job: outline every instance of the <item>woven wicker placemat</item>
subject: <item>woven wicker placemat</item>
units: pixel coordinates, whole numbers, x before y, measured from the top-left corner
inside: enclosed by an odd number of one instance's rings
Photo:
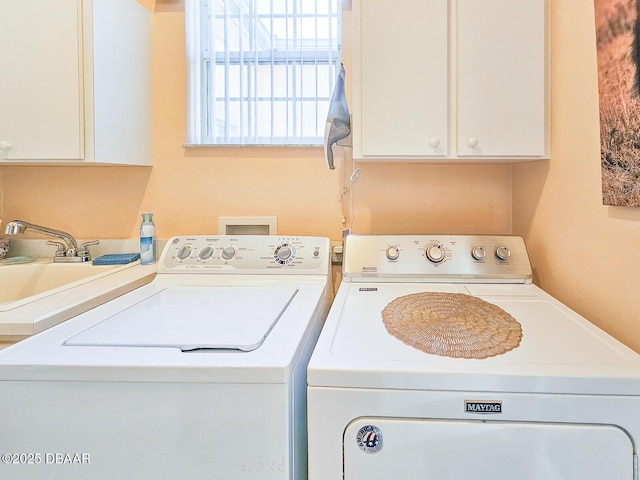
[[[455,293],[424,292],[399,297],[388,304],[382,311],[383,321],[388,331],[403,342],[427,353],[456,358],[484,359],[510,351],[518,346],[522,338],[522,329],[520,323],[499,307],[473,296]]]

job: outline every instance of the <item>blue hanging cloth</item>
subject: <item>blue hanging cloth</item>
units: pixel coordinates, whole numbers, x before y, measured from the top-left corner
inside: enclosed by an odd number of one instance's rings
[[[349,135],[351,131],[350,120],[350,114],[345,92],[345,70],[342,63],[331,100],[325,128],[324,149],[327,162],[329,169],[335,169],[333,158],[332,146]]]

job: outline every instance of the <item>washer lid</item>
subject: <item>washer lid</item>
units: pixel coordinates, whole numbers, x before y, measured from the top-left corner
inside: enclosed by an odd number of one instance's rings
[[[178,348],[184,351],[199,349],[230,349],[248,351],[258,349],[299,290],[292,286],[229,287],[213,286],[171,286],[153,294],[141,302],[132,305],[66,340],[64,345],[75,346],[152,347],[167,347]]]

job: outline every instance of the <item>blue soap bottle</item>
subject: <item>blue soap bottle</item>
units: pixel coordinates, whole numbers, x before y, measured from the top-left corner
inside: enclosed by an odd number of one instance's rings
[[[143,221],[140,228],[140,250],[141,264],[152,264],[156,262],[156,238],[155,225],[153,221],[153,213],[147,212],[142,213]]]

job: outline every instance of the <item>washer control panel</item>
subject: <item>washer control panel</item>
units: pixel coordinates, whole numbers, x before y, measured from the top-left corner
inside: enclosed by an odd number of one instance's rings
[[[394,281],[461,282],[531,283],[532,269],[523,239],[516,236],[466,235],[401,235],[397,236],[379,235],[349,235],[345,241],[343,271],[343,277],[349,281],[367,280]]]
[[[295,273],[326,273],[330,267],[330,243],[327,238],[303,236],[251,236],[177,236],[169,240],[161,256],[157,273],[239,273],[246,274]]]

